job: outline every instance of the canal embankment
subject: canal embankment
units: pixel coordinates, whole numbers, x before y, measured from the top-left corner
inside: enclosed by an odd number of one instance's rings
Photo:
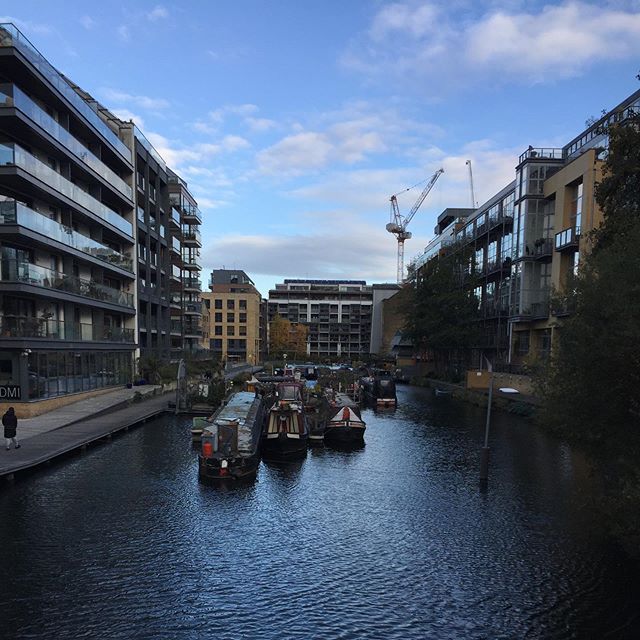
[[[160,385],[146,385],[130,389],[117,389],[107,393],[64,406],[36,417],[18,420],[18,439],[21,445],[20,449],[3,450],[0,454],[0,479],[13,480],[19,475],[75,451],[83,451],[93,444],[111,439],[113,435],[154,418],[166,411],[173,392]]]
[[[523,385],[519,379],[514,382],[513,377],[506,379],[499,378],[496,373],[492,398],[492,406],[499,409],[525,417],[533,416],[538,408],[542,406],[542,402],[539,398],[528,392],[530,388]],[[412,386],[424,387],[446,391],[448,396],[461,400],[479,407],[487,407],[489,394],[488,388],[476,387],[444,381],[438,379],[423,377],[425,378],[414,378],[411,382]],[[517,393],[500,391],[501,388],[517,389]],[[525,392],[519,392],[521,387]]]

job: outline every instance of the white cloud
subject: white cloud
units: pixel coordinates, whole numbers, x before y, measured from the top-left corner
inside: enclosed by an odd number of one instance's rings
[[[289,125],[291,133],[269,147],[260,151],[256,157],[259,174],[293,177],[317,172],[334,164],[351,165],[370,161],[373,157],[393,150],[394,156],[403,155],[410,144],[428,144],[428,139],[443,136],[441,128],[422,122],[417,122],[387,106],[379,108],[366,102],[350,103],[340,109],[315,115],[307,127],[300,123]]]
[[[86,15],[80,18],[79,21],[84,28],[88,30],[92,29],[96,26],[96,22],[90,16]]]
[[[122,41],[127,42],[130,40],[130,30],[128,26],[123,24],[123,25],[118,26],[117,30],[116,31],[118,36]]]
[[[267,175],[277,175],[290,176],[301,175],[307,172],[323,168],[328,164],[332,150],[332,145],[322,133],[305,132],[288,136],[272,146],[258,153],[257,161],[260,172]]]
[[[153,98],[146,96],[129,94],[125,92],[108,88],[102,88],[100,92],[106,100],[117,103],[125,103],[133,105],[143,109],[154,110],[154,111],[168,108],[170,104],[166,99],[160,98]]]
[[[169,14],[166,8],[161,5],[156,5],[146,16],[148,20],[153,22],[162,19],[167,18]]]
[[[12,23],[20,30],[29,37],[33,34],[50,35],[56,32],[53,27],[47,24],[37,23],[30,21],[26,21],[16,17],[4,15],[6,16],[0,16],[0,23]]]
[[[369,30],[352,44],[342,57],[343,65],[370,78],[376,78],[388,84],[391,78],[403,78],[415,84],[418,77],[430,80],[417,86],[428,86],[432,96],[453,86],[476,84],[491,79],[497,82],[513,80],[526,84],[548,82],[585,73],[593,64],[609,60],[632,59],[640,54],[640,15],[637,4],[621,3],[603,5],[571,0],[538,8],[515,2],[503,4],[501,9],[488,8],[472,21],[469,16],[458,13],[459,3],[445,4],[401,2],[383,6],[373,18]],[[482,5],[473,5],[476,14],[483,11]]]
[[[127,109],[121,108],[116,108],[114,109],[110,108],[109,110],[117,117],[124,121],[133,120],[136,125],[143,130],[145,121],[143,117]]]
[[[351,233],[339,228],[319,230],[312,235],[303,234],[291,235],[218,235],[205,244],[201,260],[206,265],[215,265],[225,261],[229,265],[229,256],[251,276],[266,275],[284,277],[336,278],[365,279],[370,282],[393,281],[395,274],[395,248],[384,230],[360,228],[354,224]]]
[[[182,147],[180,142],[173,141],[157,133],[152,132],[145,135],[158,152],[171,168],[180,172],[184,166],[204,166],[214,157],[224,153],[231,153],[250,146],[246,140],[237,136],[226,136],[217,143],[200,143],[192,144],[187,147]]]
[[[257,132],[262,132],[271,130],[278,127],[278,123],[276,121],[265,118],[246,117],[244,121],[252,131]]]

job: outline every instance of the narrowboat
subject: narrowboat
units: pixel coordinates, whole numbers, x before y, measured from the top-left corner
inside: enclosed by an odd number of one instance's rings
[[[219,408],[203,425],[201,436],[201,448],[199,456],[199,478],[203,481],[238,480],[255,478],[260,460],[260,437],[264,416],[264,406],[262,398],[251,392],[238,392],[231,396],[225,405]]]
[[[355,406],[346,405],[341,408],[335,414],[327,423],[324,435],[324,440],[327,444],[344,445],[354,445],[363,444],[366,425]]]
[[[361,397],[363,401],[379,408],[390,407],[396,407],[397,403],[396,387],[395,382],[392,377],[388,376],[375,375],[361,378],[359,382]]]
[[[302,457],[306,454],[309,432],[304,410],[303,395],[303,383],[292,381],[278,384],[276,396],[266,418],[266,422],[262,437],[262,453],[263,457],[288,458]]]

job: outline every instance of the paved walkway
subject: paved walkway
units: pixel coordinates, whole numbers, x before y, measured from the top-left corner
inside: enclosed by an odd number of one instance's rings
[[[15,473],[29,469],[69,452],[79,449],[93,442],[108,438],[113,434],[135,424],[152,418],[166,411],[170,394],[161,394],[133,404],[126,402],[126,406],[112,406],[108,409],[99,411],[92,415],[86,414],[81,418],[56,428],[49,429],[22,441],[20,449],[11,448],[8,452],[2,447],[0,451],[0,478],[5,477],[12,478]],[[77,414],[71,417],[77,419]]]
[[[152,394],[161,387],[154,385],[143,385],[130,388],[121,388],[108,392],[61,407],[36,417],[19,419],[17,437],[19,442],[28,440],[43,433],[76,423],[106,412],[111,412],[128,405],[136,392],[140,392],[144,396]]]

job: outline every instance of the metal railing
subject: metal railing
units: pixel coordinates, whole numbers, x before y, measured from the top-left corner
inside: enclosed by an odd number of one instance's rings
[[[134,298],[132,294],[89,280],[54,271],[50,269],[29,263],[12,260],[1,260],[0,265],[0,282],[19,282],[77,295],[96,300],[124,306],[134,308]]]
[[[114,250],[109,247],[47,217],[14,200],[0,201],[0,224],[16,224],[41,234],[49,239],[53,239],[93,257],[133,273],[133,263],[132,259]]]
[[[16,47],[29,61],[78,111],[107,141],[127,162],[132,163],[132,152],[118,137],[116,133],[109,127],[91,107],[89,103],[82,98],[66,80],[12,23],[2,23],[0,27],[0,47]]]
[[[86,147],[41,108],[14,84],[0,84],[0,106],[12,106],[20,110],[39,126],[63,145],[80,160],[98,174],[109,184],[130,200],[132,199],[132,189],[124,180],[108,167]]]
[[[5,142],[0,144],[0,165],[15,165],[33,176],[101,218],[108,223],[132,237],[133,235],[132,225],[115,211],[111,209],[29,153],[17,144]]]
[[[0,321],[0,336],[16,338],[42,338],[51,340],[108,342],[121,343],[134,343],[134,333],[132,329],[60,320],[55,319],[24,316],[4,316]]]

